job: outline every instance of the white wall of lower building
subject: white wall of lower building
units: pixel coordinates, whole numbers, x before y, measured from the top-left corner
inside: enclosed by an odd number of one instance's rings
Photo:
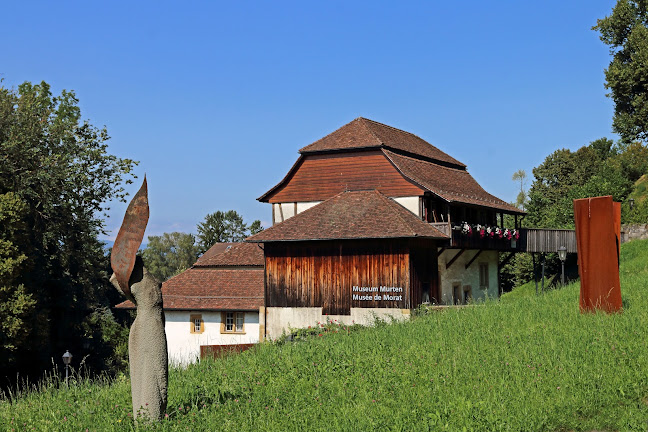
[[[420,196],[413,196],[411,197],[399,197],[391,198],[395,201],[400,204],[404,207],[409,210],[420,218],[422,216],[420,213],[421,208],[420,205]]]
[[[468,269],[465,268],[466,264],[474,257],[478,250],[467,250],[446,270],[446,265],[459,251],[459,249],[446,249],[438,258],[438,269],[440,277],[442,304],[451,305],[455,303],[455,287],[458,286],[461,295],[460,302],[463,301],[463,292],[470,289],[472,298],[476,301],[484,300],[487,296],[490,298],[497,298],[499,294],[498,283],[498,264],[499,256],[497,251],[482,251],[478,257],[473,261]],[[480,264],[486,264],[488,268],[488,289],[480,289]]]
[[[224,345],[258,343],[260,334],[259,312],[245,312],[244,323],[245,334],[235,334],[221,333],[221,312],[203,311],[165,311],[165,329],[167,340],[169,363],[184,365],[194,362],[200,357],[200,345]],[[201,314],[205,328],[203,333],[197,334],[192,334],[190,316]]]
[[[410,314],[410,309],[374,308],[351,308],[350,315],[323,315],[321,307],[268,307],[266,310],[266,329],[267,333],[266,337],[270,339],[276,339],[280,337],[284,334],[290,333],[291,329],[306,328],[309,326],[315,326],[319,323],[334,322],[351,325],[353,324],[370,325],[374,323],[376,318],[386,320],[396,319],[401,320],[409,318]]]

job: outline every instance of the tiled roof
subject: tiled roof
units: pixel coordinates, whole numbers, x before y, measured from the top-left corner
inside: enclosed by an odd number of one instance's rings
[[[309,145],[299,150],[302,154],[307,153],[368,148],[388,148],[393,149],[465,168],[465,165],[417,136],[405,131],[367,119],[359,117],[328,135]]]
[[[387,238],[423,238],[448,239],[446,235],[421,220],[404,207],[375,190],[369,191],[355,191],[343,192],[245,240],[251,242],[288,241],[309,240],[352,239]]]
[[[451,168],[425,161],[397,154],[388,150],[382,150],[385,154],[406,177],[448,202],[458,202],[488,207],[518,214],[525,214],[525,212],[486,192],[466,170]]]
[[[229,243],[223,242],[221,243],[216,243],[203,254],[198,260],[196,264],[202,260],[205,260],[214,256],[222,253],[232,246],[237,243]]]
[[[200,257],[194,265],[195,267],[232,266],[264,266],[264,257],[263,250],[258,247],[258,245],[246,243],[217,243]],[[213,253],[215,249],[221,251],[218,253]]]
[[[264,270],[262,266],[257,269],[226,269],[194,267],[164,282],[162,287],[164,310],[257,310],[264,302]],[[125,309],[134,309],[134,304],[129,301],[125,301],[115,307]]]

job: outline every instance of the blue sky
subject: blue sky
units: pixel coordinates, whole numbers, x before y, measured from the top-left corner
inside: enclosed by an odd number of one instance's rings
[[[255,200],[282,179],[298,156],[297,150],[361,116],[412,132],[464,163],[479,183],[488,191],[509,202],[515,199],[518,187],[510,178],[518,168],[530,172],[557,148],[575,149],[603,136],[616,139],[611,130],[613,104],[605,95],[603,71],[610,61],[608,50],[591,27],[613,9],[614,1],[510,1],[488,2],[467,0],[462,2],[385,2],[381,1],[269,2],[116,2],[5,2],[2,7],[0,74],[8,88],[25,81],[48,81],[56,94],[62,89],[75,90],[85,117],[98,126],[107,126],[110,135],[109,152],[140,161],[137,182],[128,189],[135,194],[144,172],[148,177],[151,214],[147,236],[174,231],[192,232],[207,213],[235,208],[248,222],[258,218],[268,227],[272,216],[270,207]],[[115,236],[127,204],[113,203],[107,225]]]

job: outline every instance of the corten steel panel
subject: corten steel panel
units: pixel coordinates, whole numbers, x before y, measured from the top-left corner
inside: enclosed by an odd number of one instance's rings
[[[223,357],[228,354],[240,353],[249,349],[257,344],[233,344],[229,345],[200,345],[200,359],[211,358],[216,358]]]
[[[579,273],[581,281],[580,302],[581,312],[600,309],[610,312],[620,311],[622,305],[619,276],[620,204],[613,202],[611,196],[599,197],[574,200],[574,213],[577,240]]]

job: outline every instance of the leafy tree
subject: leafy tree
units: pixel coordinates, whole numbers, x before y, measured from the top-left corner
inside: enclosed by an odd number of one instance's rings
[[[557,150],[546,158],[544,162],[533,170],[535,179],[529,191],[529,201],[527,207],[529,213],[528,220],[530,226],[552,228],[573,228],[573,200],[590,196],[611,195],[618,201],[623,201],[631,190],[632,184],[631,176],[646,168],[646,161],[639,157],[645,149],[642,145],[615,145],[610,139],[602,138],[582,147],[575,152],[565,149]]]
[[[0,358],[5,359],[5,368],[8,364],[15,365],[16,358],[15,354],[18,349],[25,348],[27,344],[30,325],[28,318],[34,311],[35,302],[32,295],[27,293],[23,284],[17,283],[21,268],[21,264],[27,259],[26,255],[19,250],[18,244],[25,241],[24,236],[25,226],[22,219],[26,210],[25,204],[12,192],[0,195]]]
[[[249,229],[249,234],[252,235],[256,234],[264,230],[260,220],[255,220],[250,224]]]
[[[619,143],[619,152],[614,161],[615,166],[620,170],[627,179],[633,182],[638,180],[643,175],[648,173],[648,147],[639,142],[636,141],[629,144]]]
[[[613,129],[627,142],[634,140],[641,140],[646,141],[648,137],[648,86],[646,82],[648,75],[648,20],[648,2],[644,0],[618,0],[612,11],[611,15],[597,21],[597,25],[592,28],[600,33],[600,39],[609,46],[612,60],[605,72],[606,80],[606,88],[610,90],[609,96],[613,99],[615,106],[615,112],[613,122]]]
[[[149,236],[147,246],[142,252],[142,256],[147,270],[161,281],[164,281],[173,276],[191,267],[197,259],[199,255],[199,249],[195,242],[195,235],[178,232],[172,233],[165,233],[160,236]]]
[[[241,215],[233,209],[226,212],[220,211],[206,215],[204,222],[199,223],[197,227],[200,253],[203,253],[217,242],[238,242],[242,241],[251,234],[254,234],[263,230],[260,220],[254,220],[250,226],[245,224]]]
[[[89,329],[96,330],[88,318],[95,310],[109,305],[113,289],[108,283],[105,252],[98,236],[104,229],[103,213],[106,209],[106,203],[114,199],[125,200],[123,185],[130,182],[134,160],[117,158],[107,152],[108,132],[82,120],[77,98],[72,91],[62,91],[60,95],[53,96],[47,83],[33,84],[25,82],[16,89],[7,89],[0,84],[0,194],[3,198],[2,217],[8,223],[1,226],[3,268],[11,268],[2,274],[3,297],[13,296],[10,305],[0,308],[0,322],[17,322],[21,331],[4,333],[3,347],[17,346],[13,354],[15,369],[8,368],[6,358],[0,355],[0,370],[5,374],[12,374],[19,369],[23,373],[36,373],[51,366],[50,360],[68,349],[77,354],[79,359],[89,355],[86,366],[104,368],[105,363]],[[19,323],[32,323],[31,327]]]

